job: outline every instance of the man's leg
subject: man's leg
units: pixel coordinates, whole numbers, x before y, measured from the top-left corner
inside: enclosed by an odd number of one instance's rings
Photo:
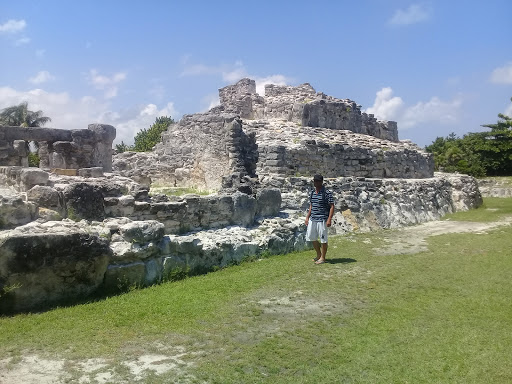
[[[322,257],[321,247],[319,242],[316,240],[312,242],[313,244],[313,246],[317,254],[315,261],[320,260]]]
[[[320,264],[325,263],[326,259],[326,255],[328,246],[327,239],[327,228],[325,223],[324,221],[323,225],[319,231],[320,233],[320,238],[322,242],[321,245],[321,254],[320,258],[316,261],[316,264]]]

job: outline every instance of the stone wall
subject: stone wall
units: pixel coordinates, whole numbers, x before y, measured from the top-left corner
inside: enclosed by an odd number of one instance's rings
[[[478,183],[482,196],[487,197],[498,197],[503,198],[512,197],[512,180],[509,178],[488,178],[484,179],[479,179]]]
[[[93,167],[102,167],[104,171],[108,172],[112,171],[112,143],[116,134],[115,128],[109,125],[101,124],[89,124],[88,129],[76,130],[67,130],[32,127],[28,128],[0,126],[0,166],[28,166],[28,142],[34,141],[39,143],[40,168],[56,168],[73,169]]]
[[[226,87],[219,90],[221,105],[223,110],[240,114],[243,119],[264,119],[268,120],[279,119],[293,122],[306,127],[316,127],[340,130],[349,130],[356,133],[364,134],[387,140],[398,141],[398,132],[396,122],[388,121],[377,121],[372,114],[361,113],[361,107],[349,99],[339,99],[321,93],[317,93],[309,83],[302,84],[296,87],[290,86],[281,86],[270,84],[265,86],[265,98],[257,95],[254,80],[242,79],[237,84]]]
[[[254,175],[257,156],[254,134],[246,134],[242,129],[242,121],[237,115],[221,114],[210,114],[185,115],[178,124],[171,125],[162,136],[162,142],[156,145],[154,153],[148,154],[123,153],[114,157],[114,170],[121,175],[136,178],[140,182],[188,187],[193,187],[203,190],[220,190],[223,177],[236,172],[246,175]]]
[[[28,310],[59,303],[63,300],[72,301],[95,292],[110,292],[131,287],[155,284],[170,278],[175,273],[190,271],[199,273],[265,252],[280,253],[306,249],[304,219],[308,203],[309,192],[312,187],[310,178],[285,178],[274,176],[266,176],[261,179],[261,196],[251,197],[241,194],[233,196],[184,197],[178,201],[162,204],[150,200],[143,210],[158,220],[132,220],[126,217],[106,218],[101,221],[90,219],[77,222],[69,220],[41,222],[33,222],[9,231],[0,231],[0,290],[13,289],[0,298],[0,313]],[[437,219],[450,212],[477,207],[482,202],[475,180],[467,175],[438,175],[434,178],[419,180],[346,178],[326,179],[326,185],[334,192],[336,209],[331,233],[340,233],[398,227]],[[197,227],[194,232],[166,234],[166,219]],[[203,218],[215,221],[224,228],[205,228]],[[131,192],[132,200],[141,201],[144,194]],[[70,183],[69,187],[83,189],[81,183]],[[231,219],[241,225],[226,226]],[[119,211],[123,216],[131,212]],[[130,204],[125,204],[124,209],[130,209]],[[274,203],[282,198],[282,204]],[[264,212],[271,217],[264,218]]]
[[[371,136],[355,134],[349,131],[345,131],[317,128],[307,128],[289,123],[277,123],[255,120],[244,122],[244,130],[255,133],[258,147],[258,159],[256,171],[257,175],[276,174],[284,176],[303,176],[321,173],[326,177],[353,176],[361,177],[420,178],[428,178],[433,176],[434,166],[432,155],[423,151],[413,144],[404,142],[394,142],[378,139]]]

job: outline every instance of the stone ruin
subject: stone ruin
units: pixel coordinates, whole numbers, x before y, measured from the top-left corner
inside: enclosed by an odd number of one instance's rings
[[[351,100],[334,98],[317,92],[307,83],[296,87],[269,85],[265,86],[265,98],[257,94],[254,80],[242,79],[236,84],[219,90],[221,105],[203,114],[186,115],[177,123],[172,125],[162,136],[162,140],[150,154],[125,153],[116,157],[114,167],[122,175],[138,178],[140,182],[167,184],[179,186],[192,186],[207,190],[219,190],[232,184],[233,180],[243,183],[243,178],[273,174],[285,177],[304,176],[320,173],[329,178],[344,176],[383,178],[427,178],[433,176],[434,166],[432,155],[426,153],[410,142],[398,140],[397,126],[395,122],[378,121],[373,115],[361,112],[361,107]]]
[[[40,158],[40,168],[65,169],[75,169],[95,167],[100,167],[106,172],[112,172],[112,145],[116,132],[113,126],[102,124],[89,124],[88,129],[72,130],[54,129],[35,127],[18,127],[0,126],[0,166],[17,166],[28,167],[29,142],[38,142],[38,154]]]
[[[323,173],[335,199],[335,213],[330,231],[334,234],[398,227],[438,219],[448,213],[481,205],[481,196],[474,178],[465,175],[433,174],[433,157],[410,142],[398,140],[397,123],[380,121],[361,111],[361,107],[351,100],[334,98],[317,92],[307,83],[296,87],[268,85],[263,96],[257,94],[254,80],[244,79],[219,91],[221,105],[205,113],[187,115],[163,133],[161,142],[149,153],[127,152],[109,156],[115,131],[102,125],[88,126],[91,132],[53,133],[58,130],[37,130],[37,135],[14,134],[9,126],[1,128],[4,167],[0,168],[0,312],[26,311],[101,292],[117,292],[131,286],[145,286],[168,280],[178,272],[199,273],[238,262],[246,257],[306,249],[304,220],[313,173]],[[40,152],[49,154],[38,169],[23,167],[23,145],[15,140],[34,140],[48,143],[39,146]],[[169,196],[158,192],[186,187],[207,193]],[[74,169],[69,175],[63,169],[51,172],[52,167]]]

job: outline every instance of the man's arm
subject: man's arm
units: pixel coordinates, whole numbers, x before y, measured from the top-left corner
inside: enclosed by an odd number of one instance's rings
[[[308,226],[308,224],[311,212],[312,206],[311,202],[309,208],[307,215],[306,214],[305,225]]]
[[[331,221],[334,211],[334,204],[332,203],[330,203],[330,207],[329,214],[328,218],[326,222],[326,226],[329,227],[331,226]]]

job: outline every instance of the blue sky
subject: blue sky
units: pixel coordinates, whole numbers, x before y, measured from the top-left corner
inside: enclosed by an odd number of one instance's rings
[[[337,97],[355,100],[366,111],[381,119],[398,121],[399,139],[410,139],[421,146],[430,144],[436,137],[486,130],[479,125],[496,122],[498,113],[512,114],[512,22],[512,0],[471,1],[447,0],[418,2],[393,0],[329,1],[165,1],[0,1],[0,109],[25,101],[31,110],[42,110],[53,120],[48,126],[67,129],[79,129],[96,122],[114,125],[117,129],[117,141],[131,143],[136,132],[151,125],[157,116],[166,115],[178,119],[184,114],[203,112],[218,102],[218,89],[245,77],[256,79],[259,91],[267,83],[297,85],[308,82],[318,91]]]

